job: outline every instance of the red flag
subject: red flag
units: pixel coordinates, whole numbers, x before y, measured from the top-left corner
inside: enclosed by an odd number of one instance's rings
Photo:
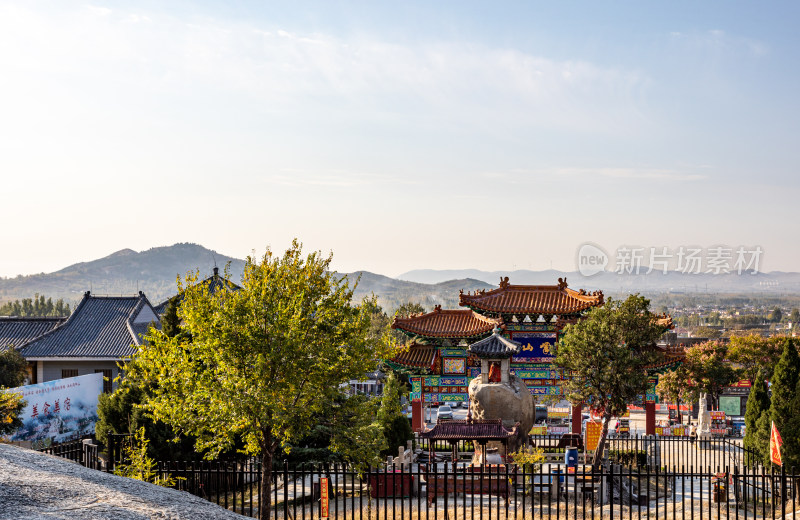
[[[781,453],[780,449],[782,445],[782,440],[780,435],[773,421],[771,424],[770,445],[770,455],[772,463],[777,465],[782,466],[782,462]]]

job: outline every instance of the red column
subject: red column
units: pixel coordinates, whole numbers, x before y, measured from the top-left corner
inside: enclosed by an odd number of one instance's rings
[[[655,435],[656,415],[656,406],[654,402],[649,402],[645,404],[645,433],[648,435]]]
[[[413,399],[411,405],[412,403],[412,427],[413,431],[418,432],[423,431],[423,416],[422,403],[420,399]]]
[[[582,434],[582,405],[580,404],[576,406],[572,406],[572,418],[571,433]]]

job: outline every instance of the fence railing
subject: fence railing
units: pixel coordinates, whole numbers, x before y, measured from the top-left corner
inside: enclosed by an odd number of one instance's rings
[[[283,464],[270,473],[269,518],[293,520],[384,518],[443,519],[521,518],[526,519],[665,518],[744,519],[783,518],[798,506],[800,475],[792,468],[745,467],[742,462],[752,455],[736,441],[712,438],[705,444],[678,438],[634,438],[609,440],[609,461],[598,471],[580,464],[572,471],[562,463],[544,463],[533,466],[509,464],[473,466],[467,463],[433,462],[374,467],[361,472],[347,465]],[[157,466],[159,476],[176,478],[175,487],[252,518],[268,503],[260,498],[261,466],[256,458],[239,461],[161,461]],[[96,445],[78,440],[46,448],[47,452],[87,465],[97,464]],[[540,445],[555,444],[555,439],[538,439]],[[450,453],[449,444],[439,455]],[[682,461],[704,461],[709,463],[695,464]]]
[[[41,452],[67,459],[92,469],[101,469],[101,465],[99,457],[98,445],[94,443],[90,437],[83,437],[50,444],[37,450]]]

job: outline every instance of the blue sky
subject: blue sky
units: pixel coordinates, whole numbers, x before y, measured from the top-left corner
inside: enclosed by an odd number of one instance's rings
[[[0,162],[5,196],[0,275],[49,271],[128,247],[138,250],[190,240],[235,257],[285,247],[295,235],[310,249],[332,250],[338,270],[364,269],[392,276],[414,268],[573,269],[577,246],[589,240],[604,247],[762,246],[762,270],[799,270],[800,244],[796,241],[799,125],[797,3],[691,2],[541,2],[312,2],[306,3],[220,2],[0,2]]]

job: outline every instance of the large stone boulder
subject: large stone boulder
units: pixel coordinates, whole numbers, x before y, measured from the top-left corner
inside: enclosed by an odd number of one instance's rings
[[[506,428],[511,429],[516,423],[520,423],[517,437],[509,442],[508,451],[513,452],[526,444],[527,435],[534,423],[535,413],[535,403],[524,381],[513,374],[509,374],[509,383],[489,383],[483,384],[480,377],[473,379],[469,385],[470,409],[472,418],[477,420],[500,419]]]

